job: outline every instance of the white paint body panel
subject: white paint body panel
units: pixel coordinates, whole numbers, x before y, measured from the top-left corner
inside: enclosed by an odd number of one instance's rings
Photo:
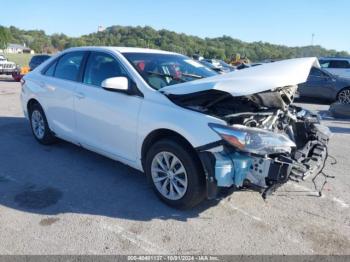
[[[183,136],[194,148],[220,140],[219,135],[209,128],[208,123],[226,124],[223,120],[177,106],[173,103],[163,94],[151,88],[130,64],[120,52],[170,53],[163,51],[144,49],[101,47],[71,48],[64,52],[77,51],[99,51],[111,54],[122,63],[129,75],[142,93],[143,97],[114,92],[76,82],[63,80],[45,76],[41,74],[42,69],[58,56],[55,56],[48,60],[24,77],[25,81],[22,91],[21,98],[23,110],[27,117],[27,106],[30,99],[35,99],[41,104],[48,120],[50,129],[59,137],[109,157],[120,161],[142,171],[141,156],[142,145],[146,137],[155,130],[164,129],[169,129]],[[183,93],[188,88],[186,93],[207,89],[214,84],[215,88],[229,92],[235,95],[242,95],[274,88],[280,86],[297,84],[307,78],[310,68],[314,63],[314,58],[296,60],[285,64],[281,62],[277,74],[272,74],[277,67],[267,67],[268,74],[264,74],[263,66],[244,71],[226,75],[212,77],[208,79],[198,80],[163,89],[175,93]],[[237,81],[233,76],[238,73],[240,76]],[[291,74],[286,81],[287,71]],[[264,76],[265,82],[260,82]],[[248,83],[243,79],[249,79]],[[232,90],[230,86],[236,86]],[[290,73],[291,65],[293,69]]]
[[[102,88],[81,84],[77,87],[77,92],[83,96],[83,98],[75,98],[76,131],[79,135],[79,143],[84,147],[130,161],[135,161],[138,119],[140,109],[143,99],[136,96],[130,96],[120,93],[107,91]]]

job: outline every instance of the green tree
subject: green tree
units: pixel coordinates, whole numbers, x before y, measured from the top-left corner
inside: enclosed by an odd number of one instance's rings
[[[238,53],[249,58],[251,61],[259,61],[267,59],[284,59],[296,57],[315,56],[349,56],[349,53],[343,51],[329,50],[319,46],[289,47],[281,45],[276,45],[264,42],[255,42],[249,43],[227,36],[212,38],[202,38],[166,30],[156,30],[149,26],[142,27],[120,26],[112,26],[107,28],[102,32],[97,32],[77,37],[71,37],[61,34],[46,35],[44,31],[40,30],[22,30],[11,26],[8,28],[0,27],[0,43],[6,46],[8,42],[21,44],[25,43],[29,47],[33,49],[37,52],[50,52],[59,51],[69,47],[86,45],[90,46],[92,45],[99,46],[103,45],[112,46],[125,46],[154,48],[176,52],[191,56],[196,53],[209,58],[215,58],[229,60]]]
[[[7,28],[0,26],[0,49],[6,49],[8,45],[10,38],[10,34]]]

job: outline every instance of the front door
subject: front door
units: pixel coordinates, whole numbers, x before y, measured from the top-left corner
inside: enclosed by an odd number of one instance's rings
[[[141,104],[143,100],[141,97],[128,95],[124,93],[115,92],[106,90],[101,87],[101,83],[108,78],[120,76],[128,76],[126,71],[115,57],[107,53],[101,52],[91,52],[87,61],[82,83],[78,87],[76,91],[75,106],[77,130],[81,144],[86,147],[110,156],[131,161],[136,161],[136,146],[138,122],[138,116]]]

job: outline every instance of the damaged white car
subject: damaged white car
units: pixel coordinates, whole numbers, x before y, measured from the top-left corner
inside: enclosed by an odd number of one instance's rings
[[[83,47],[69,49],[50,59],[23,78],[21,98],[24,112],[29,119],[34,137],[41,143],[50,144],[60,138],[124,163],[145,172],[156,194],[169,205],[180,208],[192,207],[206,198],[214,198],[221,187],[236,188],[250,187],[258,189],[265,196],[289,180],[301,180],[310,174],[317,174],[323,168],[327,155],[327,145],[330,134],[329,130],[320,124],[318,116],[292,104],[298,84],[306,81],[312,66],[320,67],[316,58],[291,59],[220,75],[199,63],[183,55],[156,50],[132,48],[100,47]]]

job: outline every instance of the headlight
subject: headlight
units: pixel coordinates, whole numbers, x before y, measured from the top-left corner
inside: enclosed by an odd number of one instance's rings
[[[252,128],[241,125],[226,126],[217,124],[209,124],[210,127],[217,133],[226,141],[233,146],[237,148],[242,151],[248,152],[261,155],[266,155],[280,153],[291,153],[291,148],[296,146],[295,143],[286,136],[282,134],[278,134],[273,132],[257,128]]]

